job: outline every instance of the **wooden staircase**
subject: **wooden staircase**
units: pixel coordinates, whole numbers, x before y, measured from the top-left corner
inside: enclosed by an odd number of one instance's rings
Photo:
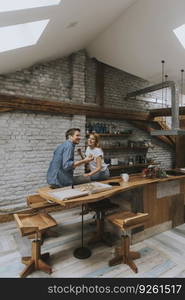
[[[154,122],[157,122],[163,131],[164,130],[170,130],[170,129],[166,122],[165,117],[156,117],[154,120]],[[167,136],[170,141],[171,139],[171,141],[175,146],[176,141],[176,137],[174,136]]]

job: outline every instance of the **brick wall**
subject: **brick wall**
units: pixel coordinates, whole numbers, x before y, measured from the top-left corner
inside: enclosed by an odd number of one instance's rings
[[[104,92],[104,96],[105,106],[115,108],[127,109],[132,110],[144,111],[148,110],[152,108],[157,108],[161,107],[161,103],[146,101],[144,99],[140,100],[132,99],[125,99],[127,93],[143,88],[152,84],[147,81],[128,73],[106,65],[104,65],[105,74],[104,83],[105,87]],[[128,122],[112,121],[107,122],[114,125],[119,129],[129,128],[133,129],[133,133],[132,139],[151,139],[153,144],[155,145],[155,149],[148,149],[147,156],[154,159],[156,162],[160,163],[161,167],[169,168],[174,166],[175,160],[175,153],[171,147],[146,133],[146,132],[135,127]],[[86,100],[89,102],[94,102],[94,92],[93,88],[95,84],[94,80],[90,81],[87,81],[86,96]],[[87,78],[94,78],[96,62],[95,60],[88,61],[87,62],[88,67],[85,72],[89,73]],[[110,151],[106,154],[109,156],[116,157],[120,159],[127,159],[128,155],[127,153],[113,152]],[[162,95],[160,90],[152,93],[145,95],[147,101],[147,97],[155,98],[161,100]],[[172,100],[171,99],[170,95],[169,90],[164,91],[163,97],[168,96],[168,101]],[[103,120],[87,119],[90,121],[97,123]],[[169,126],[171,120],[168,120]]]
[[[0,198],[0,207],[9,208],[16,206],[22,206],[26,196],[31,193],[35,193],[39,187],[46,185],[46,172],[54,150],[58,144],[65,140],[65,129],[71,127],[71,118],[49,115],[17,112],[0,114],[1,138],[1,154],[0,158],[1,162],[0,177],[0,185],[1,189]]]
[[[72,127],[79,127],[82,131],[82,135],[84,135],[85,125],[85,116],[62,116],[28,112],[26,113],[15,111],[17,112],[0,113],[0,154],[0,212],[19,209],[26,206],[26,195],[36,192],[39,187],[46,185],[46,173],[55,148],[61,143],[65,141],[65,131]],[[85,95],[84,73],[86,56],[84,51],[81,51],[68,57],[46,63],[38,64],[27,69],[10,74],[0,75],[0,92],[10,95],[16,95],[51,101],[63,101],[84,103]],[[75,175],[80,175],[83,171],[83,165],[75,170]],[[84,149],[84,139],[82,139],[80,146]]]
[[[127,93],[143,88],[151,84],[147,81],[128,73],[104,64],[104,70],[105,74],[104,81],[104,99],[106,107],[115,107],[115,103],[117,108],[122,108],[133,110],[145,111],[151,108],[156,108],[160,107],[160,104],[152,103],[148,101],[131,99],[125,99]],[[85,76],[86,84],[86,103],[95,103],[95,95],[96,97],[95,88],[96,60],[88,58],[86,60],[86,78]],[[148,95],[144,95],[146,96],[160,98],[161,94],[160,92],[155,92]]]
[[[138,155],[142,155],[147,158],[151,158],[157,163],[159,163],[162,168],[173,168],[175,161],[175,153],[171,146],[169,146],[165,143],[152,136],[146,132],[137,128],[127,121],[109,120],[111,121],[103,120],[99,119],[87,118],[87,122],[89,122],[92,124],[100,123],[104,123],[109,128],[115,128],[115,130],[123,131],[125,129],[132,129],[132,134],[128,137],[101,137],[101,145],[107,147],[112,145],[116,147],[118,145],[126,147],[129,140],[132,141],[150,140],[154,146],[154,148],[149,148],[148,151],[144,150],[135,150],[135,149],[127,151],[125,150],[105,150],[104,152],[105,158],[117,158],[121,161],[127,163],[130,156],[134,158]]]
[[[81,127],[83,137],[80,146],[84,151],[85,147],[85,130],[86,116],[58,116],[51,114],[25,112],[13,111],[15,112],[0,113],[0,212],[5,211],[18,209],[26,206],[26,195],[37,192],[38,187],[46,185],[46,172],[54,150],[57,146],[65,140],[64,134],[67,129],[71,127]],[[37,64],[27,69],[10,74],[0,75],[0,93],[53,101],[65,101],[78,103],[82,103],[86,102],[95,105],[96,67],[95,60],[89,58],[83,50],[67,57],[45,63]],[[123,99],[128,92],[146,86],[148,82],[124,72],[105,65],[105,105],[111,107],[116,107],[134,109],[145,110],[149,106],[144,101],[127,100]],[[156,146],[151,156],[152,156],[169,166],[173,160],[173,154],[169,147],[160,142],[156,142]],[[130,124],[126,122],[106,121],[116,123],[121,128],[125,126],[131,128]],[[140,130],[135,128],[135,134],[145,138],[147,134]],[[76,175],[83,173],[83,166],[75,170]]]

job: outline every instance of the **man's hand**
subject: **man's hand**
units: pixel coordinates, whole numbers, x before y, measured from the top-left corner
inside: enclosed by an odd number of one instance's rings
[[[91,176],[90,173],[86,173],[82,175],[85,177],[90,177]]]
[[[84,159],[84,157],[82,153],[82,151],[79,147],[77,150],[77,153],[82,157],[80,158]]]

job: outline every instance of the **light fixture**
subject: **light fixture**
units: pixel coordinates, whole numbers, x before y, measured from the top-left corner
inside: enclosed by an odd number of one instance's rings
[[[183,106],[183,75],[184,71],[185,70],[181,69],[181,101],[180,106]]]
[[[170,88],[171,96],[171,104],[172,102],[171,108],[172,126],[170,130],[154,130],[149,133],[153,136],[157,136],[180,135],[185,135],[185,130],[180,129],[179,126],[179,97],[178,92],[176,88],[176,83],[173,81],[165,81],[164,83],[154,84],[156,85],[146,87],[142,89],[127,93],[127,98],[135,97],[139,95],[141,95],[153,92],[159,90],[161,90],[161,88],[166,88],[166,87]],[[162,116],[161,112],[162,109],[153,109],[151,113],[151,116]],[[166,114],[164,111],[163,116],[168,115],[168,113],[170,109],[166,107]]]
[[[166,86],[165,91],[165,107],[169,106],[168,105],[168,90]],[[168,75],[166,73],[165,75],[165,83],[166,83],[168,79]]]
[[[70,22],[66,27],[67,29],[75,27],[78,23],[78,21],[72,21],[74,22]]]
[[[171,91],[171,106],[172,116],[171,114],[172,120],[172,124],[171,129],[167,130],[155,130],[151,132],[151,135],[154,136],[167,136],[169,135],[174,136],[181,135],[185,135],[185,130],[179,128],[179,95],[176,94],[176,88],[175,83],[173,83],[170,85]],[[181,79],[183,76],[183,74],[184,70],[181,70]],[[163,75],[163,70],[165,69],[162,69],[162,77]],[[182,84],[182,79],[181,80],[181,86]],[[163,88],[163,84],[162,82],[162,86]],[[181,89],[182,91],[182,86]],[[163,100],[162,101],[163,103]]]

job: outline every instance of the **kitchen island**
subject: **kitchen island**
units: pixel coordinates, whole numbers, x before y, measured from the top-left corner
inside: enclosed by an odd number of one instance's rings
[[[59,203],[65,209],[88,203],[99,201],[106,198],[110,198],[114,200],[115,196],[119,196],[119,203],[121,207],[126,201],[130,202],[130,210],[135,211],[145,212],[149,213],[149,219],[145,226],[145,230],[150,229],[151,236],[153,231],[160,232],[184,223],[184,214],[185,192],[185,175],[171,176],[164,178],[143,178],[141,173],[137,175],[131,175],[129,181],[125,182],[119,177],[113,177],[101,183],[110,183],[114,182],[118,184],[118,186],[112,186],[112,189],[76,198],[61,201],[52,197],[50,193],[52,190],[48,187],[43,187],[38,190],[39,194],[45,199]]]

